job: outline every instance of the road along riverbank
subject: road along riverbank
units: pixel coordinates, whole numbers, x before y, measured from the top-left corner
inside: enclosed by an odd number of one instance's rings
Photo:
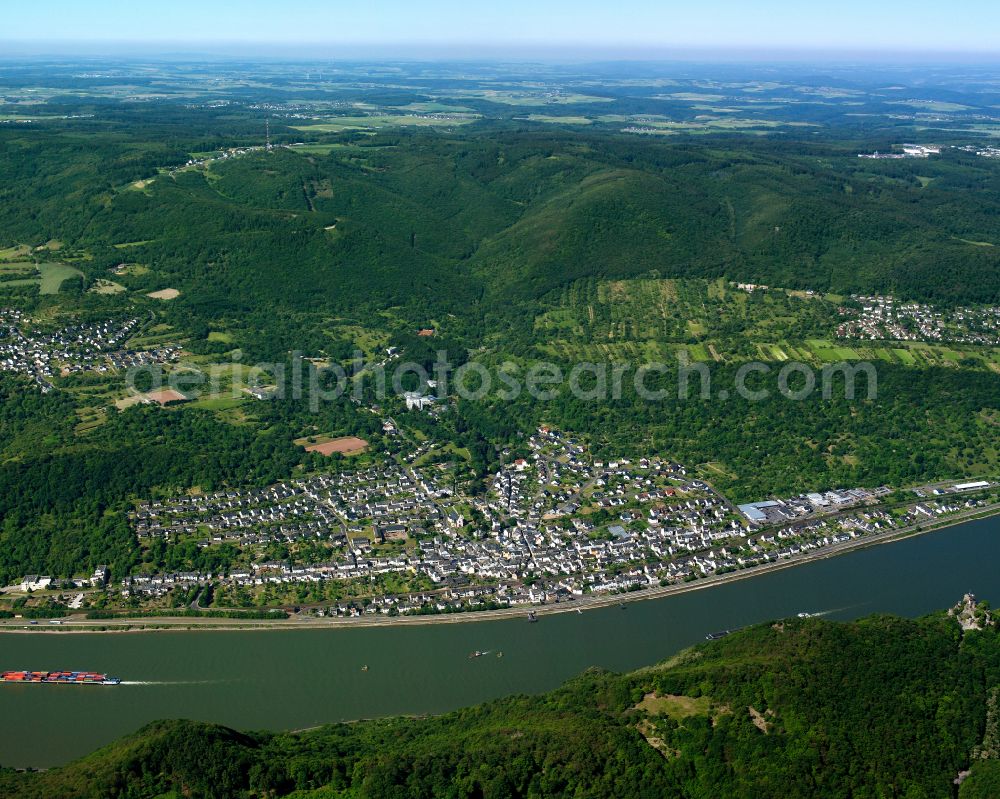
[[[653,600],[711,588],[736,581],[745,580],[871,547],[895,542],[978,519],[985,519],[1000,515],[1000,502],[959,512],[923,523],[856,538],[774,562],[674,585],[654,587],[620,594],[586,595],[565,602],[457,613],[404,616],[377,614],[354,617],[329,617],[295,616],[283,619],[229,619],[206,617],[118,617],[111,619],[91,620],[81,614],[60,619],[56,625],[40,619],[35,625],[24,619],[0,619],[0,633],[54,634],[167,631],[172,630],[251,630],[270,631],[334,628],[388,627],[470,623],[526,617],[530,612],[537,618],[563,613],[587,611],[630,603]]]

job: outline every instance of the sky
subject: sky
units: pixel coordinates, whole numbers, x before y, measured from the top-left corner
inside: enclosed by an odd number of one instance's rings
[[[495,0],[30,0],[5,1],[0,36],[10,52],[61,49],[67,52],[122,48],[248,50],[261,43],[276,51],[294,52],[297,48],[345,54],[376,44],[384,51],[438,50],[472,54],[506,50],[538,53],[572,51],[645,56],[690,50],[907,52],[1000,53],[1000,0],[880,0]]]

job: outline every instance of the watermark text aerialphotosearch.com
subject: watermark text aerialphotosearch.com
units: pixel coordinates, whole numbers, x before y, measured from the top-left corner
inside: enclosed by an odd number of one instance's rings
[[[348,369],[336,362],[319,366],[295,353],[288,363],[243,364],[237,355],[232,363],[211,365],[205,369],[185,367],[168,371],[158,364],[135,367],[127,372],[128,387],[135,393],[170,390],[188,399],[242,395],[245,386],[269,387],[268,397],[306,400],[312,408],[345,396],[362,399],[368,386],[379,400],[388,396],[451,397],[475,401],[494,400],[513,401],[527,396],[542,403],[567,394],[579,400],[596,402],[620,399],[629,393],[650,402],[741,399],[755,403],[778,396],[795,402],[819,396],[823,399],[874,399],[877,395],[877,369],[869,362],[827,364],[819,368],[793,360],[779,365],[756,361],[716,374],[710,364],[693,361],[681,350],[675,363],[652,362],[640,364],[580,362],[569,366],[539,360],[528,364],[508,361],[492,365],[473,360],[454,366],[442,350],[432,367],[410,361],[367,363],[359,352]]]

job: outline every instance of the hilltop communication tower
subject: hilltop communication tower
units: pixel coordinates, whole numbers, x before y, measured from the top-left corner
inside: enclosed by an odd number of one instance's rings
[[[266,121],[266,140],[265,147],[266,151],[271,151],[272,148],[271,145],[269,127],[269,117]]]

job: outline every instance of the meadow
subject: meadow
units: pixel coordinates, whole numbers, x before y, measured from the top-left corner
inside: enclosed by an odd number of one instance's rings
[[[67,264],[47,262],[40,263],[20,262],[0,264],[0,275],[10,272],[21,274],[29,274],[35,271],[35,277],[22,277],[10,280],[0,280],[0,288],[7,286],[18,286],[37,285],[41,295],[53,295],[58,294],[64,282],[72,277],[82,277],[83,273],[78,269]]]

